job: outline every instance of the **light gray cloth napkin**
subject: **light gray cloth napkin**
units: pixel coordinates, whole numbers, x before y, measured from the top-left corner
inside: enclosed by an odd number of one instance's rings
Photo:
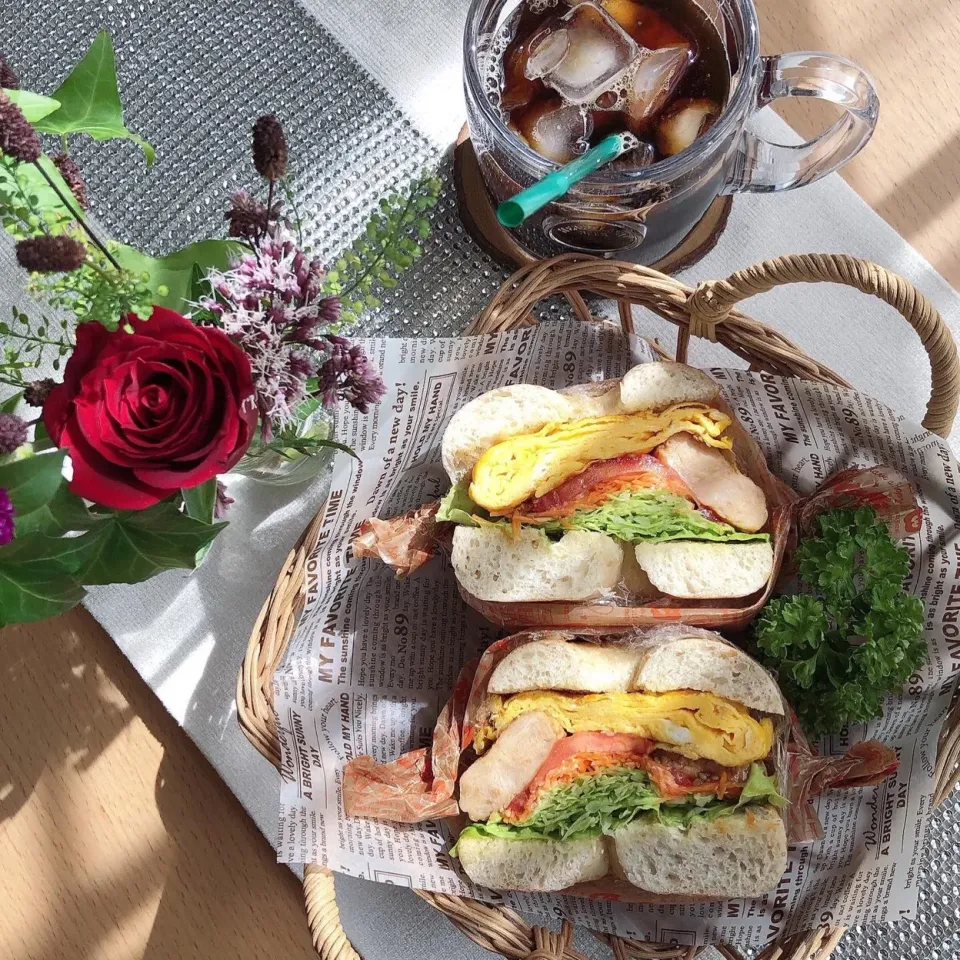
[[[82,52],[98,25],[112,28],[121,60],[121,80],[133,125],[189,164],[193,175],[173,187],[156,171],[144,174],[135,152],[117,148],[107,162],[90,157],[91,180],[105,183],[109,201],[95,212],[126,239],[157,246],[157,223],[166,224],[163,237],[183,242],[216,230],[224,191],[247,181],[244,132],[255,113],[272,108],[283,116],[301,164],[296,181],[319,249],[333,253],[355,231],[379,194],[436,158],[452,142],[464,119],[460,78],[460,45],[467,0],[302,0],[302,10],[288,0],[238,0],[201,9],[185,0],[163,0],[133,13],[121,7],[76,10],[45,0],[28,0],[31,16],[12,26],[14,61],[18,53],[37,89],[55,59],[59,73]],[[235,679],[255,617],[287,553],[323,501],[323,479],[293,493],[241,479],[231,482],[231,523],[197,574],[170,573],[138,586],[99,588],[87,605],[220,773],[269,838],[276,833],[278,785],[275,770],[246,743],[235,722]],[[836,175],[813,186],[778,196],[739,196],[718,248],[682,276],[688,282],[718,278],[756,261],[791,252],[845,252],[871,259],[908,277],[935,302],[955,332],[960,332],[960,299],[942,278]],[[747,304],[746,312],[782,330],[859,387],[919,421],[929,389],[928,367],[917,338],[891,308],[845,288],[805,286],[778,290]],[[364,325],[365,330],[406,336],[457,333],[506,276],[463,233],[448,182],[424,257]],[[445,920],[408,892],[344,878],[337,884],[344,924],[359,950],[369,960],[442,957],[478,958],[490,955],[453,932]],[[924,935],[931,950],[952,951],[956,937],[944,910],[900,929],[912,941]],[[838,956],[900,956],[887,930],[881,928],[850,933]],[[21,300],[22,275],[0,245],[0,308]],[[691,359],[703,365],[743,365],[716,345],[696,344]],[[793,132],[768,110],[762,128],[786,142],[797,142]],[[673,341],[667,325],[648,315],[637,318],[639,331]],[[928,875],[923,881],[931,901],[949,894],[950,878]],[[957,862],[957,852],[947,836],[935,840],[933,862]],[[129,205],[124,189],[133,182],[140,186],[142,202]],[[579,947],[595,954],[593,938],[580,938]],[[180,106],[164,116],[157,99]],[[944,819],[956,828],[955,808]],[[414,126],[396,111],[391,96]]]

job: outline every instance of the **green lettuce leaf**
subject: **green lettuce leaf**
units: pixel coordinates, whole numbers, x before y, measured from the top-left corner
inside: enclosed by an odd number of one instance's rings
[[[695,795],[676,801],[663,801],[646,772],[630,768],[613,768],[602,774],[584,777],[546,793],[531,817],[519,824],[506,823],[496,815],[485,823],[471,823],[461,832],[460,837],[481,837],[520,840],[572,840],[610,833],[639,819],[656,820],[665,825],[685,829],[698,822],[707,822],[731,815],[749,804],[770,804],[780,807],[786,805],[787,800],[778,793],[775,777],[766,774],[763,764],[754,763],[738,801],[717,800],[713,795]]]
[[[767,774],[764,766],[755,762],[751,767],[750,773],[747,781],[744,785],[737,803],[738,808],[753,802],[759,802],[768,803],[779,808],[787,807],[789,801],[779,793],[776,778]]]
[[[730,542],[769,540],[769,534],[744,533],[727,524],[709,520],[691,506],[685,498],[665,491],[642,490],[617,495],[601,507],[590,510],[578,510],[568,521],[569,526],[582,530],[602,533],[627,542],[648,541],[656,542],[691,539]]]
[[[438,521],[452,522],[468,526],[477,526],[474,515],[487,519],[489,515],[486,510],[475,503],[469,495],[467,483],[460,483],[451,488],[441,500],[436,517]]]
[[[567,839],[610,832],[629,823],[644,811],[656,811],[662,802],[648,775],[642,771],[631,768],[615,768],[602,774],[583,777],[566,786],[559,787],[546,793],[523,826],[556,839]]]

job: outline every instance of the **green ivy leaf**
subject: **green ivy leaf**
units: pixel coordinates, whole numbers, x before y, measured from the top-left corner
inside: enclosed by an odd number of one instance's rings
[[[11,414],[15,412],[23,396],[23,391],[20,391],[5,399],[0,405],[0,413],[4,413]]]
[[[30,457],[0,466],[0,488],[6,489],[17,515],[25,515],[39,509],[52,500],[63,482],[62,469],[66,451],[60,450],[52,453]]]
[[[14,103],[18,105],[28,122],[34,124],[59,109],[61,105],[58,100],[28,91],[16,89],[3,89],[3,93]]]
[[[210,268],[225,270],[229,268],[232,260],[243,252],[243,246],[233,241],[212,239],[194,243],[160,258],[154,258],[132,247],[121,245],[113,252],[121,266],[137,274],[147,274],[146,284],[155,295],[156,304],[183,312],[186,302],[193,300],[195,271],[200,270],[204,276]]]
[[[194,262],[191,271],[188,294],[188,298],[191,302],[196,303],[203,297],[211,292],[209,284],[205,282],[206,271],[199,263]]]
[[[214,513],[216,502],[217,481],[215,477],[202,484],[181,490],[188,516],[207,524],[212,524],[214,520]]]
[[[188,516],[207,524],[212,524],[214,520],[217,492],[217,478],[215,477],[202,484],[191,488],[182,489],[181,493]],[[212,546],[212,542],[201,547],[196,556],[197,566],[203,561]]]
[[[19,538],[32,533],[58,534],[70,531],[85,530],[101,522],[101,518],[90,513],[82,499],[71,493],[64,483],[50,501],[32,512],[15,515],[15,536]]]
[[[194,569],[197,564],[197,553],[214,540],[226,523],[208,524],[182,514],[172,502],[165,501],[145,510],[112,512],[103,515],[104,521],[75,540],[83,554],[77,577],[80,582],[89,585],[111,583],[137,583],[168,569]]]
[[[86,593],[82,586],[70,575],[49,573],[31,568],[20,568],[8,566],[0,562],[0,626],[13,623],[38,621],[61,614],[75,606],[82,600]]]
[[[0,625],[15,622],[30,622],[55,616],[76,605],[86,593],[73,575],[80,561],[74,546],[75,540],[50,537],[38,533],[17,538],[0,548]]]
[[[85,55],[51,96],[60,103],[60,108],[35,124],[37,129],[43,132],[64,135],[75,133],[86,133],[96,140],[125,139],[133,141],[141,148],[149,166],[154,162],[154,149],[149,143],[126,128],[117,83],[115,56],[110,36],[107,31],[101,31]]]
[[[32,442],[33,452],[38,453],[55,448],[50,438],[45,426],[41,419],[35,426],[34,431],[34,438]]]
[[[80,538],[60,538],[38,533],[34,533],[21,537],[16,537],[8,544],[0,548],[0,564],[45,571],[49,573],[75,573],[82,564],[82,552],[77,546]]]

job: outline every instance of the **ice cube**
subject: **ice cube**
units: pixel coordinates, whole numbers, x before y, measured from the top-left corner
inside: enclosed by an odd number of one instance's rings
[[[651,143],[644,141],[639,141],[635,147],[626,152],[610,164],[610,168],[620,171],[627,172],[637,171],[653,163],[655,159],[655,149]]]
[[[646,8],[634,0],[602,0],[602,8],[616,20],[621,27],[632,35],[644,18],[646,13]]]
[[[519,45],[509,50],[504,59],[504,79],[500,102],[501,106],[506,110],[510,111],[527,105],[545,90],[541,80],[532,80],[526,77],[525,71],[528,55],[525,45]]]
[[[592,2],[582,2],[547,29],[532,50],[527,65],[527,76],[531,79],[540,77],[570,103],[585,104],[593,101],[623,78],[639,51],[638,46],[613,18]]]
[[[635,0],[602,0],[602,7],[640,46],[654,49],[682,44],[687,41],[687,37],[655,10]]]
[[[527,61],[531,50],[543,33],[546,21],[556,21],[556,15],[532,10],[528,3],[521,8],[520,16],[514,25],[514,35],[507,48],[503,61],[502,87],[500,105],[508,111],[526,106],[534,100],[546,94],[546,89],[541,80],[528,78],[526,74]]]
[[[688,148],[713,125],[720,113],[720,106],[713,101],[703,98],[695,99],[683,98],[678,100],[666,111],[657,124],[656,145],[661,154],[665,156],[672,156]]]
[[[578,106],[564,104],[558,97],[533,103],[517,120],[518,129],[531,148],[546,158],[562,165],[569,162],[586,151],[592,130],[592,119]]]
[[[692,45],[682,45],[653,50],[641,49],[635,69],[626,86],[627,109],[630,127],[636,132],[644,131],[652,118],[666,105],[693,59],[694,53]]]
[[[569,50],[569,37],[568,32],[565,28],[559,27],[548,31],[542,36],[534,39],[531,51],[527,59],[526,70],[527,76],[531,78],[540,78],[554,70]]]

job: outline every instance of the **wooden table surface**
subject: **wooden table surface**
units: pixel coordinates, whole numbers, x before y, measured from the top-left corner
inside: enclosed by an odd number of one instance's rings
[[[308,958],[313,956],[302,913],[298,881],[275,863],[274,852],[209,765],[91,617],[79,609],[49,623],[7,628],[0,633],[0,899],[0,956],[6,960],[167,960],[202,958]],[[960,85],[955,56],[960,46],[959,0],[843,0],[807,0],[801,4],[759,0],[764,52],[828,49],[857,60],[877,81],[882,105],[879,128],[870,146],[843,173],[849,184],[953,283],[960,288]],[[783,114],[804,133],[814,133],[826,114],[811,107],[793,104]]]

